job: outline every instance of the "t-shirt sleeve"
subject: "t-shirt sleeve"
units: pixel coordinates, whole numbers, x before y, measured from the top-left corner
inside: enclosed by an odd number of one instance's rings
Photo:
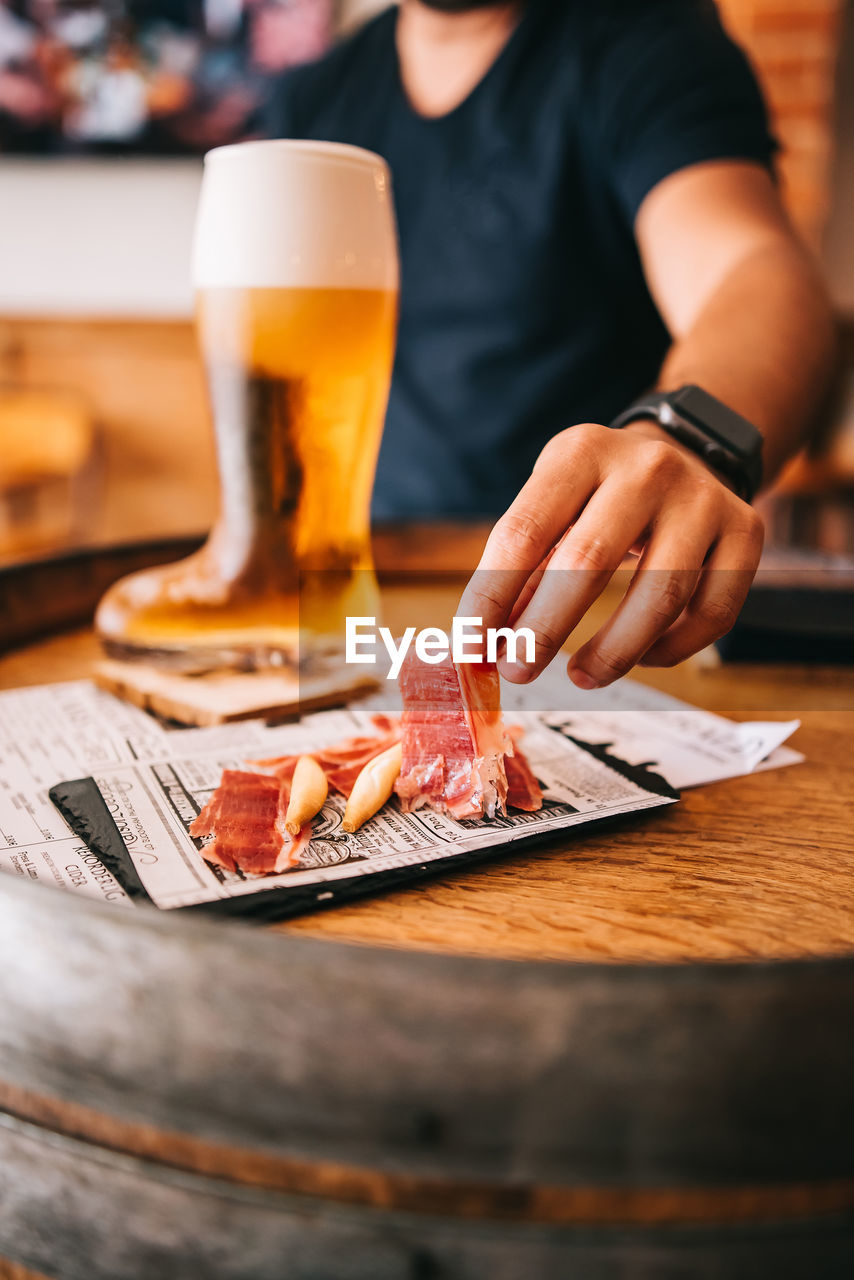
[[[631,224],[644,198],[662,179],[685,167],[705,161],[725,159],[751,159],[772,169],[776,149],[760,87],[743,51],[725,34],[713,0],[626,0],[610,7],[610,21],[601,29],[588,65],[588,121],[596,161],[607,167],[609,180]]]

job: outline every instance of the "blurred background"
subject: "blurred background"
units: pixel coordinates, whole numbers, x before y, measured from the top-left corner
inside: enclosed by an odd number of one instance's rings
[[[204,149],[257,133],[270,78],[284,68],[315,57],[386,0],[0,0],[0,562],[69,546],[202,532],[215,516],[216,482],[202,376],[192,328],[189,253]],[[793,462],[764,508],[774,541],[854,554],[854,0],[719,0],[729,31],[746,47],[761,78],[783,148],[781,173],[791,214],[823,264],[842,326],[844,366],[840,387],[811,452]]]

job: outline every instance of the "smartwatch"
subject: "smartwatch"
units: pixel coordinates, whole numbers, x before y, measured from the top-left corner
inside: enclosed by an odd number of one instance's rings
[[[755,426],[722,402],[695,385],[686,385],[673,392],[654,392],[637,400],[609,424],[612,429],[620,429],[637,420],[650,419],[683,445],[698,455],[711,467],[727,478],[746,502],[751,502],[762,482],[762,436]]]

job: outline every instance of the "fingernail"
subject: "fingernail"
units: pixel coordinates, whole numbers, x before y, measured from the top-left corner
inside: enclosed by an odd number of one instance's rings
[[[499,660],[498,667],[500,674],[511,683],[524,684],[533,679],[536,674],[536,668],[523,662],[509,663]]]
[[[569,673],[571,679],[576,686],[582,690],[589,691],[598,687],[599,682],[582,669],[578,668],[571,668]]]

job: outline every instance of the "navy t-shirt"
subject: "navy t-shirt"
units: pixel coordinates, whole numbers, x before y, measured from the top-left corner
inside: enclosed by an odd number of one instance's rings
[[[440,118],[423,118],[410,107],[402,86],[395,44],[397,9],[386,10],[324,59],[286,74],[278,84],[270,114],[270,134],[351,143],[380,153],[391,168],[401,250],[401,301],[397,357],[374,494],[374,516],[390,520],[436,516],[495,517],[507,507],[526,479],[542,446],[554,434],[578,421],[607,421],[655,381],[669,338],[647,290],[632,229],[645,194],[669,174],[697,162],[734,157],[769,164],[774,150],[762,99],[745,57],[724,33],[712,0],[529,0],[514,33],[485,77],[458,107]]]

